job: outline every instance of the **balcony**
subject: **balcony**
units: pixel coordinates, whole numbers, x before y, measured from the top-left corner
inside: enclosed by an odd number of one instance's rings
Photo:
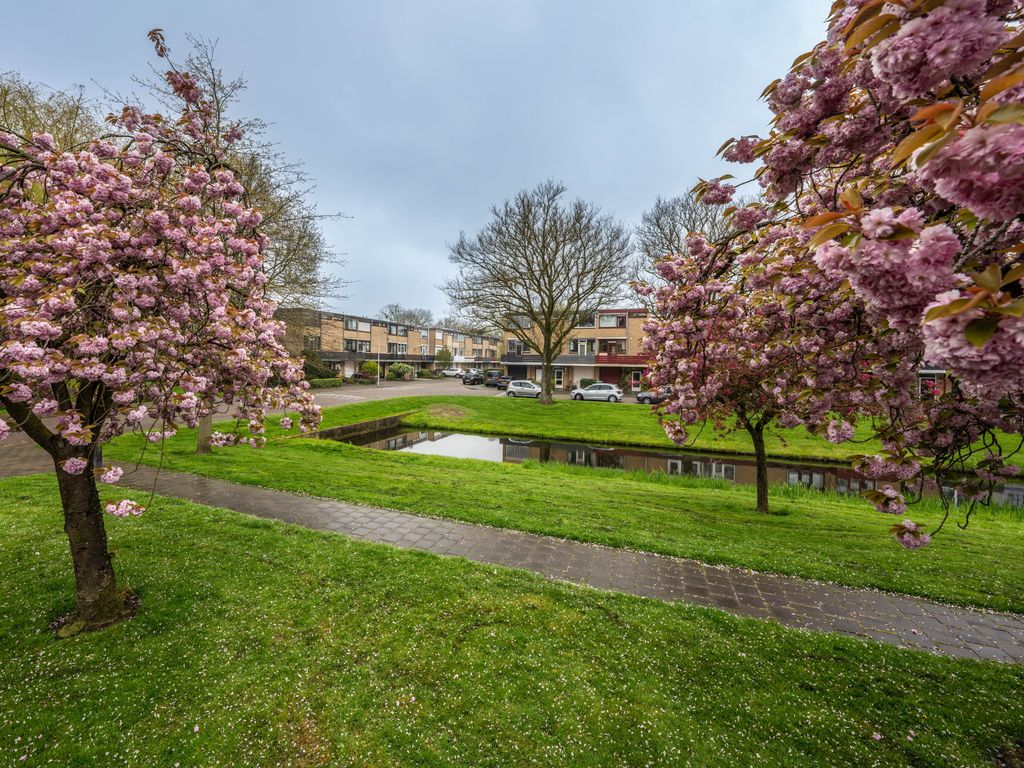
[[[595,365],[595,355],[591,354],[559,354],[552,363],[556,366],[585,365]],[[538,365],[542,364],[542,359],[539,354],[517,355],[506,354],[501,356],[501,362],[505,364],[529,364]]]
[[[322,351],[318,354],[324,363],[349,361],[358,362],[369,360],[375,362],[378,358],[382,362],[423,362],[428,363],[434,361],[434,356],[420,354],[376,352],[330,351]]]
[[[650,359],[644,355],[633,355],[602,353],[598,353],[595,361],[597,365],[619,365],[646,366],[650,364]]]

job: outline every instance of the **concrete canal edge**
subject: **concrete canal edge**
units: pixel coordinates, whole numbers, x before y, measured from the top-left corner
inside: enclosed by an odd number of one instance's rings
[[[400,425],[403,419],[415,413],[415,410],[376,419],[324,429],[314,433],[303,435],[296,435],[296,437],[344,440],[392,428]]]

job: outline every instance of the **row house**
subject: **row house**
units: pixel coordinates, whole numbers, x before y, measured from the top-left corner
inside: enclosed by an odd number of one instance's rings
[[[555,361],[553,371],[555,388],[568,390],[580,383],[582,379],[592,379],[613,384],[626,383],[634,389],[638,389],[647,366],[647,357],[642,353],[643,325],[647,317],[647,309],[630,308],[626,309],[603,309],[580,321],[573,330]],[[542,370],[540,353],[541,339],[530,333],[528,321],[523,321],[519,326],[530,340],[529,344],[523,342],[510,331],[506,330],[504,338],[504,349],[501,359],[511,377],[541,380]]]
[[[340,375],[349,376],[355,373],[363,362],[368,360],[380,363],[382,376],[392,363],[403,362],[418,368],[435,369],[435,356],[444,346],[450,350],[456,367],[492,366],[497,363],[501,341],[499,337],[469,334],[459,331],[434,327],[421,328],[385,320],[313,310],[297,309],[279,309],[275,316],[286,324],[285,347],[291,355],[316,352],[323,363],[336,371]]]

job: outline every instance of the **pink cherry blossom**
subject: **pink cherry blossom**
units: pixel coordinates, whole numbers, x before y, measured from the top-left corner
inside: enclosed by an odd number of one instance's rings
[[[116,466],[111,466],[99,476],[101,482],[108,484],[115,484],[123,477],[123,469]]]
[[[61,466],[63,471],[67,474],[72,475],[80,475],[88,465],[88,463],[86,459],[75,457],[64,460]]]
[[[145,508],[136,502],[131,500],[126,499],[115,503],[109,503],[104,507],[107,513],[117,517],[140,516],[145,512]]]

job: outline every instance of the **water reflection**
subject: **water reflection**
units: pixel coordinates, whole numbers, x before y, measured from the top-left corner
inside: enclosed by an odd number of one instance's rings
[[[494,462],[519,463],[528,460],[543,462],[551,461],[578,466],[652,472],[713,479],[742,484],[756,484],[756,467],[754,461],[745,457],[693,452],[606,446],[426,430],[414,431],[399,427],[394,429],[362,436],[348,442],[370,448],[450,457],[481,459]],[[852,495],[875,488],[876,481],[866,478],[846,465],[770,460],[768,465],[769,483],[799,485],[814,489]],[[1024,485],[1006,485],[994,495],[993,502],[1024,507]]]

